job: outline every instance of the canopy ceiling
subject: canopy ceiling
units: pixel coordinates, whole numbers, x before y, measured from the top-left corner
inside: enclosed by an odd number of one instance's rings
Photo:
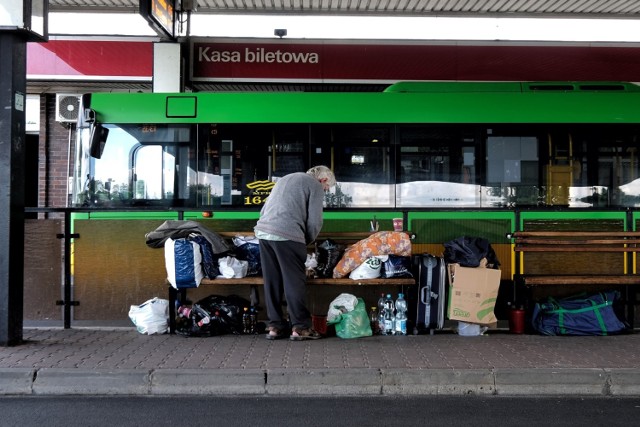
[[[197,13],[284,14],[315,14],[360,15],[364,14],[384,16],[456,16],[479,17],[526,17],[603,18],[640,18],[640,1],[634,0],[457,0],[193,0],[197,5]],[[53,12],[107,12],[138,13],[139,0],[49,0],[49,9]]]

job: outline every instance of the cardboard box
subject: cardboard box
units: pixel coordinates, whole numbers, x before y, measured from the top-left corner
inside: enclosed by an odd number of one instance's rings
[[[448,268],[449,280],[449,293],[447,313],[450,320],[456,320],[484,325],[488,325],[497,322],[494,311],[500,283],[501,271],[495,269],[462,267],[458,264],[449,264]]]

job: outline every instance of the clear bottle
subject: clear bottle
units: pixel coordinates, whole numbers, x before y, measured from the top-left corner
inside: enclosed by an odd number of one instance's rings
[[[209,313],[205,310],[201,308],[198,304],[194,304],[191,311],[195,311],[196,316],[195,317],[196,322],[197,326],[201,327],[211,322],[211,318]]]
[[[384,322],[385,299],[385,294],[381,292],[377,305],[378,324],[379,334],[384,335],[385,335]]]
[[[244,306],[243,311],[242,320],[243,334],[249,334],[251,333],[249,308]]]
[[[249,311],[249,328],[250,334],[256,334],[257,332],[257,311],[255,307],[253,306],[252,305]]]
[[[385,335],[394,335],[394,326],[395,322],[394,307],[394,302],[391,296],[391,294],[387,294],[384,303],[384,331]]]
[[[374,335],[378,335],[380,334],[380,330],[379,315],[377,309],[377,307],[371,307],[370,312],[370,324],[373,336]]]
[[[396,335],[407,335],[407,303],[405,299],[403,293],[399,293],[396,302],[395,306],[396,310],[395,323],[395,327],[394,327]]]

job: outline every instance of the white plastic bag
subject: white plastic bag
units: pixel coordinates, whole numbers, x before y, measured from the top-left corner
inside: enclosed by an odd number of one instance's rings
[[[316,256],[316,252],[311,254],[307,254],[307,259],[306,257],[305,265],[306,277],[309,278],[313,278],[317,276],[316,271],[318,264]]]
[[[155,297],[138,306],[134,305],[130,305],[129,317],[135,326],[138,332],[142,334],[160,334],[167,333],[169,328],[168,322],[169,318],[169,301]]]
[[[488,329],[488,327],[470,323],[459,321],[458,324],[458,334],[461,336],[479,336],[484,334]]]
[[[317,253],[313,253],[311,254],[307,254],[307,257],[305,263],[305,268],[308,270],[314,270],[318,265],[316,254]]]
[[[356,280],[359,279],[367,279],[378,278],[381,274],[381,270],[382,262],[379,257],[374,256],[370,257],[357,267],[349,274],[349,278]]]
[[[328,311],[327,318],[327,322],[331,322],[335,318],[339,316],[340,314],[354,310],[355,306],[357,305],[358,301],[357,297],[351,294],[343,293],[334,299],[330,304]]]
[[[227,278],[242,278],[247,276],[248,268],[248,262],[243,260],[239,260],[234,257],[229,256],[218,259],[219,269],[222,277]]]

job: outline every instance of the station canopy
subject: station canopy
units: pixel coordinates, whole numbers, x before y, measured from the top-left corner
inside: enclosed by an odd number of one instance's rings
[[[640,19],[640,1],[631,0],[423,0],[192,0],[197,15],[212,14],[261,15],[270,14],[286,15],[408,17],[510,18],[625,19]],[[298,83],[222,82],[194,84],[193,89],[199,91],[236,91],[240,90],[259,91],[379,91],[385,88],[385,84],[312,84]],[[34,93],[68,91],[80,92],[108,90],[151,90],[151,83],[139,81],[134,82],[112,81],[107,79],[100,82],[75,80],[66,81],[28,80],[28,88]],[[49,0],[49,11],[60,13],[139,13],[139,0]],[[176,0],[176,10],[180,10],[181,0]]]
[[[640,18],[640,2],[627,0],[475,0],[268,0],[193,0],[197,5],[197,13],[225,13],[258,14],[272,13],[283,14],[324,14],[347,15],[410,16],[504,17],[579,18]],[[49,0],[49,11],[54,12],[104,12],[137,13],[139,6],[139,0]]]

